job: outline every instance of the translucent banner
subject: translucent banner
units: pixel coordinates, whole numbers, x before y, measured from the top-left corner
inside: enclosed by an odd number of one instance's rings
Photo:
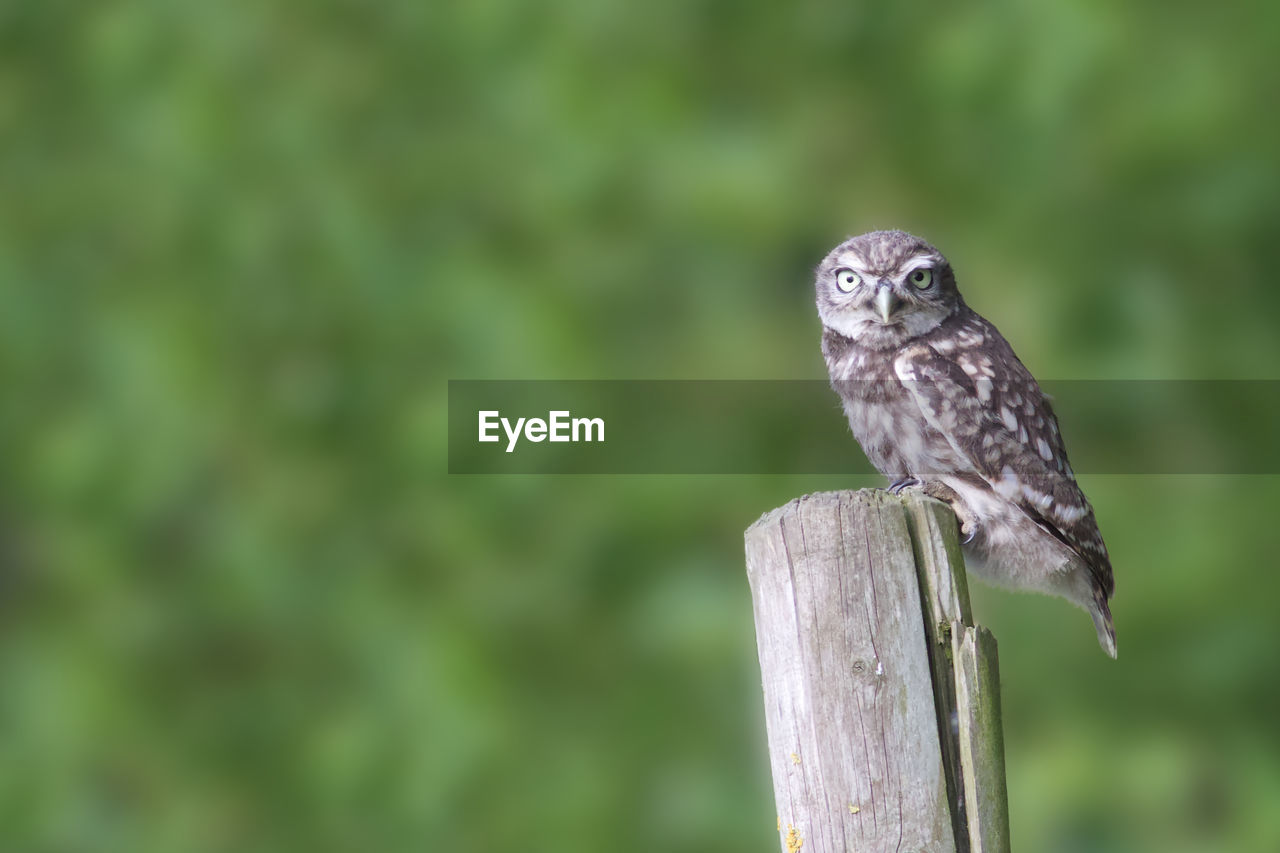
[[[456,474],[875,474],[850,432],[839,399],[826,380],[692,380],[606,380],[594,381],[450,380],[449,389],[448,471]],[[1280,381],[1069,380],[1042,383],[1059,419],[1072,467],[1079,474],[1280,474],[1276,435],[1280,420]]]

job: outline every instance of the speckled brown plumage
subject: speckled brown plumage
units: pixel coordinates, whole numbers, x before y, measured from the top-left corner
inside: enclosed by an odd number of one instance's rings
[[[976,575],[1002,585],[1060,595],[1091,612],[1102,648],[1115,657],[1115,636],[1108,602],[1115,588],[1110,561],[1091,507],[1075,479],[1052,407],[1032,376],[994,326],[964,304],[948,260],[926,242],[902,231],[879,231],[853,238],[835,248],[816,269],[817,306],[823,323],[822,353],[854,434],[871,462],[899,488],[915,485],[951,504],[962,524],[967,562]]]

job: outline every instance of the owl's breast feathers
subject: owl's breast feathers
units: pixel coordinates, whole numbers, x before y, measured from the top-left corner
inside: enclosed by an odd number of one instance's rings
[[[842,400],[851,430],[868,458],[877,469],[892,480],[901,479],[924,467],[933,470],[951,470],[958,466],[967,467],[940,433],[923,422],[918,406],[894,372],[891,352],[869,349],[828,328],[824,333],[823,351],[830,373],[832,385]]]
[[[906,475],[928,480],[947,474],[981,479],[991,491],[1020,509],[1033,522],[1080,557],[1098,588],[1108,599],[1115,589],[1110,561],[1091,507],[1075,480],[1051,404],[1003,336],[987,321],[964,305],[933,331],[909,340],[892,350],[869,349],[830,328],[824,330],[822,349],[835,388],[844,401],[852,430],[872,463],[893,480]]]
[[[965,553],[976,575],[1003,585],[1063,596],[1090,612],[1103,650],[1115,656],[1115,634],[1108,603],[1115,586],[1110,561],[1091,508],[1075,480],[1053,410],[1037,383],[996,329],[964,304],[949,262],[926,241],[901,231],[876,231],[848,239],[832,250],[816,269],[816,303],[823,326],[822,350],[833,387],[841,398],[852,431],[870,462],[893,482],[919,481],[923,492],[950,503],[966,536]]]
[[[968,308],[964,307],[933,331],[904,345],[892,358],[893,372],[915,401],[928,424],[938,431],[995,493],[1014,504],[1041,527],[1081,557],[1098,588],[1109,598],[1115,589],[1111,564],[1091,507],[1076,482],[1051,405],[1033,377],[994,326]],[[923,480],[932,475],[957,472],[911,472]]]

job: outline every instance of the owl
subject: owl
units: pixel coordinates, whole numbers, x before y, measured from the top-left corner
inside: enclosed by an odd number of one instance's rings
[[[1060,596],[1086,610],[1092,617],[1100,645],[1109,656],[1116,657],[1115,633],[1108,603],[1115,588],[1109,557],[1090,505],[1076,481],[1049,400],[996,327],[968,307],[959,292],[948,260],[926,241],[902,231],[877,231],[846,240],[827,255],[816,270],[816,303],[823,327],[822,350],[833,386],[841,398],[852,432],[875,467],[890,480],[892,492],[914,487],[951,505],[959,521],[967,567],[978,577],[998,585]]]

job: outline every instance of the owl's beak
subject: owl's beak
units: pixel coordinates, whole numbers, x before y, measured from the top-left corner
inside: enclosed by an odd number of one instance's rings
[[[876,291],[874,298],[874,303],[876,311],[883,323],[888,323],[891,315],[899,305],[899,300],[895,297],[889,284],[881,284]]]

